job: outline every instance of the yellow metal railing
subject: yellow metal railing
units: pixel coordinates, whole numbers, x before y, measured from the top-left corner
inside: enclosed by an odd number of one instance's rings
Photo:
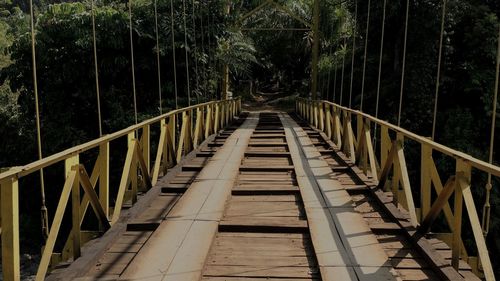
[[[37,273],[36,280],[44,279],[52,263],[80,256],[81,245],[90,239],[88,233],[82,231],[81,226],[90,204],[100,223],[101,231],[105,231],[118,221],[123,204],[128,201],[135,204],[140,185],[147,189],[155,185],[160,175],[180,161],[182,157],[194,149],[204,140],[228,124],[241,110],[241,99],[210,102],[175,110],[114,133],[64,151],[21,167],[16,167],[0,174],[1,218],[1,244],[3,280],[20,280],[19,209],[19,179],[42,169],[64,162],[65,182],[43,251]],[[128,147],[116,198],[110,198],[109,187],[110,142],[126,136]],[[62,254],[54,254],[54,249],[70,197],[71,197],[71,231]],[[150,153],[150,126],[160,126],[160,135],[155,160],[151,164]],[[80,161],[80,154],[93,150],[99,153],[90,176]],[[114,207],[110,207],[110,199],[115,202]],[[180,128],[180,134],[176,138],[176,132]],[[80,194],[81,188],[85,193]]]
[[[364,113],[326,101],[314,101],[298,98],[296,104],[296,112],[312,125],[324,133],[352,162],[357,164],[366,176],[373,179],[378,184],[378,188],[390,189],[393,194],[394,202],[401,205],[408,211],[411,223],[423,234],[427,233],[434,221],[442,211],[451,232],[440,236],[452,249],[452,266],[458,270],[459,260],[463,259],[470,264],[476,274],[488,280],[495,280],[493,270],[481,225],[471,191],[471,173],[473,168],[496,177],[500,177],[500,167],[485,162],[450,148]],[[420,145],[421,152],[420,197],[417,202],[420,208],[416,209],[405,158],[405,140],[412,140]],[[463,202],[469,218],[478,252],[479,258],[468,256],[461,237]],[[433,158],[434,151],[450,157],[456,162],[456,172],[443,184]],[[372,142],[372,129],[379,129],[378,142]],[[453,209],[449,206],[449,198],[454,194]],[[437,197],[432,201],[431,190],[433,186]],[[355,121],[356,133],[352,128]],[[395,135],[395,139],[390,137],[390,133]],[[376,149],[379,149],[379,157],[377,157]]]

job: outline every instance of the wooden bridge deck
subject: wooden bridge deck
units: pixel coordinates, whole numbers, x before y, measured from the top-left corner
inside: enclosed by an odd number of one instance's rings
[[[204,144],[164,177],[102,237],[84,247],[83,256],[68,267],[56,270],[49,276],[49,280],[302,280],[477,280],[465,262],[459,273],[450,266],[451,251],[446,244],[430,235],[416,239],[406,226],[409,218],[405,211],[395,208],[390,194],[375,189],[372,180],[368,178],[330,142],[320,133],[306,124],[283,113],[263,112],[244,116]]]

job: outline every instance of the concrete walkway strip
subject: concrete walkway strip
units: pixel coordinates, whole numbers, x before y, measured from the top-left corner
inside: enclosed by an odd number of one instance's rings
[[[222,218],[226,202],[231,194],[231,190],[237,177],[242,159],[258,120],[258,113],[251,113],[241,127],[235,131],[209,161],[167,217],[161,224],[121,276],[119,280],[146,280],[150,281],[171,280],[179,281],[186,280],[197,280],[201,279],[201,273],[212,242],[217,231],[219,222]]]

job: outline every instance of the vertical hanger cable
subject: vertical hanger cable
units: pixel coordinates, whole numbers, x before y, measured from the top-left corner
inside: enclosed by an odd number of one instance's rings
[[[158,81],[158,85],[159,105],[159,111],[161,115],[162,113],[162,95],[161,76],[160,55],[159,37],[158,24],[158,23],[157,0],[153,0],[154,7],[155,27],[156,47],[156,57]]]
[[[33,0],[29,0],[30,10],[30,15],[31,37],[31,47],[32,63],[33,85],[35,100],[36,121],[37,141],[38,156],[41,160],[43,157],[42,151],[41,130],[40,121],[39,98],[38,88],[37,71],[36,55],[35,42],[35,30],[34,19]],[[40,181],[41,203],[41,211],[42,233],[45,242],[48,237],[49,233],[48,218],[48,211],[46,205],[46,201],[44,179],[44,174],[43,169],[40,169]]]
[[[173,1],[175,0],[170,0],[171,23],[171,35],[172,53],[173,65],[174,85],[175,104],[175,108],[178,109],[178,91],[177,78],[176,57],[175,36],[175,25],[174,8]]]
[[[364,93],[366,74],[367,55],[368,45],[369,30],[370,20],[371,4],[371,0],[368,0],[367,17],[366,29],[365,33],[364,56],[362,75],[361,95],[360,106],[360,111],[363,111]]]
[[[129,18],[129,28],[130,48],[131,66],[133,95],[134,113],[135,121],[136,125],[138,123],[137,104],[136,85],[135,70],[135,62],[134,51],[133,36],[132,15],[132,2],[133,1],[129,0],[128,4]]]
[[[186,0],[182,0],[183,8],[183,13],[184,33],[184,44],[185,54],[186,74],[186,82],[187,90],[188,106],[192,105],[191,104],[190,80],[189,62],[188,37],[187,23],[186,6]]]
[[[404,44],[403,51],[402,70],[400,88],[400,96],[399,103],[398,116],[397,125],[400,126],[401,124],[402,102],[403,100],[404,85],[405,71],[406,63],[407,43],[408,27],[409,15],[409,11],[410,1],[406,0],[406,6],[405,27]]]
[[[438,60],[435,91],[434,104],[434,109],[432,127],[432,132],[431,136],[432,140],[435,140],[436,124],[437,113],[438,103],[439,90],[440,86],[441,70],[442,52],[444,32],[445,19],[446,15],[446,10],[447,0],[443,0],[441,20],[440,38],[439,43]]]
[[[355,8],[354,23],[352,33],[352,49],[351,70],[350,84],[349,97],[349,108],[352,108],[352,99],[354,72],[354,65],[355,59],[356,43],[357,15],[357,2],[358,1],[354,0]]]

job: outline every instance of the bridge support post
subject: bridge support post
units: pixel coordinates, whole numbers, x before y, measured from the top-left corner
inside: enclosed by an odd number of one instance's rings
[[[81,256],[81,246],[80,244],[81,240],[80,221],[81,217],[80,210],[80,191],[79,172],[76,170],[79,169],[79,155],[75,155],[65,160],[65,170],[67,178],[71,172],[75,174],[75,179],[72,183],[71,193],[72,211],[72,220],[73,248],[73,252],[72,250],[74,260]]]
[[[20,256],[19,233],[18,186],[18,182],[17,178],[11,178],[1,183],[1,222],[2,230],[1,237],[2,245],[1,243],[2,253],[2,264],[3,280],[13,280],[15,281],[20,280]]]
[[[109,158],[110,160],[109,153],[109,142],[101,144],[99,148],[99,170],[100,168],[99,177],[99,198],[104,211],[107,217],[109,217]]]

